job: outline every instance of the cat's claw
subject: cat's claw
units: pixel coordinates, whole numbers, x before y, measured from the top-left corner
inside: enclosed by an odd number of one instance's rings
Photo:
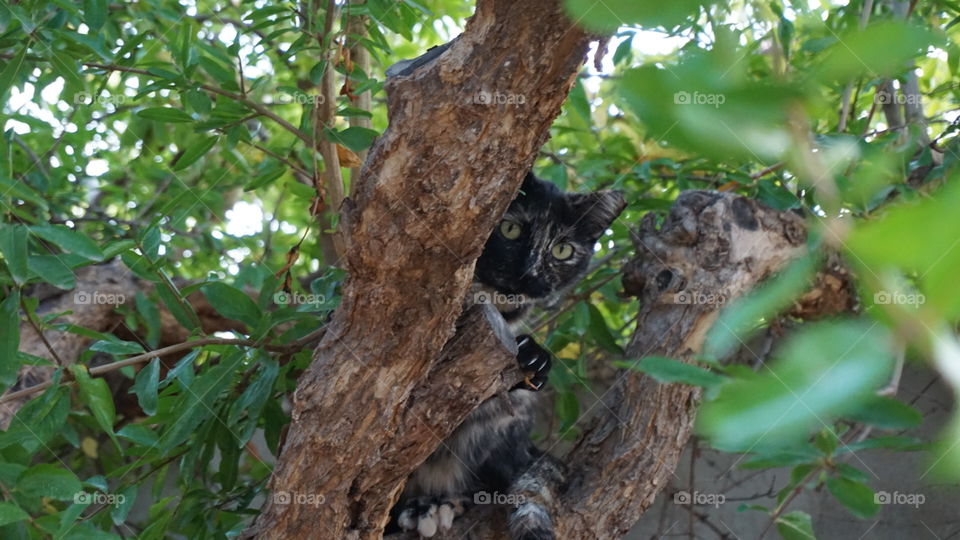
[[[520,368],[525,376],[522,382],[516,387],[539,391],[547,381],[548,375],[552,365],[552,357],[551,353],[539,345],[529,335],[521,335],[516,338],[518,346],[517,361]]]

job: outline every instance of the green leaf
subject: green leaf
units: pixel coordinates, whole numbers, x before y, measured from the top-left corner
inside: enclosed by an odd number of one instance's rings
[[[125,522],[129,513],[133,508],[139,489],[139,485],[131,485],[118,494],[117,503],[113,505],[110,511],[111,520],[115,525],[120,526]]]
[[[76,254],[88,259],[96,261],[100,261],[104,259],[104,254],[94,242],[85,236],[62,225],[41,224],[30,227],[31,231],[38,236],[58,246],[67,252]]]
[[[355,152],[360,152],[370,147],[375,139],[380,134],[376,130],[354,126],[338,132],[330,129],[325,130],[326,135],[328,140],[338,143],[347,148]]]
[[[845,477],[830,477],[827,482],[827,487],[831,494],[853,514],[862,519],[868,519],[874,516],[879,509],[879,505],[875,502],[875,494],[869,487],[861,483]]]
[[[147,366],[140,370],[136,377],[135,383],[129,392],[136,394],[140,406],[147,415],[152,416],[156,413],[158,401],[159,367],[159,358],[154,358]]]
[[[107,19],[108,5],[107,0],[84,0],[84,22],[89,28],[91,32],[97,32],[105,23]]]
[[[935,192],[933,198],[924,198],[919,201],[900,204],[886,212],[880,219],[862,221],[852,232],[845,243],[852,253],[852,262],[867,266],[871,274],[883,276],[893,267],[918,274],[925,308],[932,305],[951,319],[960,315],[960,288],[956,287],[956,269],[960,267],[960,249],[955,249],[955,242],[960,236],[960,185],[955,174],[946,186]],[[885,295],[881,303],[898,303],[898,290],[879,290],[876,296]]]
[[[166,453],[189,438],[200,424],[214,414],[214,403],[221,392],[232,383],[236,368],[245,357],[244,351],[235,349],[223,358],[219,364],[210,368],[202,375],[196,378],[190,386],[182,393],[174,410],[178,413],[176,419],[160,438],[160,447],[162,452]]]
[[[145,352],[141,345],[135,342],[123,341],[118,340],[114,341],[101,340],[96,342],[90,346],[89,350],[93,351],[102,352],[113,355],[140,354]]]
[[[241,291],[222,282],[213,282],[203,286],[202,290],[211,304],[218,312],[227,318],[240,321],[252,327],[256,326],[262,317],[262,313],[253,300]]]
[[[565,0],[564,4],[572,20],[589,29],[605,34],[612,33],[622,25],[635,24],[647,27],[663,26],[669,28],[688,20],[696,20],[701,5],[708,5],[713,2],[705,0],[674,0],[670,2],[658,3],[633,0],[604,0],[602,5],[590,0]]]
[[[811,517],[807,513],[800,511],[795,511],[782,515],[777,520],[777,529],[779,533],[784,540],[817,540],[813,531]]]
[[[145,119],[169,123],[187,123],[195,121],[190,115],[181,110],[168,107],[155,107],[141,110],[136,113],[137,116]]]
[[[178,171],[184,169],[193,164],[208,152],[218,141],[220,137],[206,137],[198,143],[190,145],[173,166],[171,170]]]
[[[589,324],[588,328],[590,336],[602,347],[608,351],[615,354],[623,354],[622,348],[617,344],[616,339],[611,332],[604,317],[594,304],[588,304],[589,316]]]
[[[886,20],[847,34],[842,37],[823,54],[817,66],[817,78],[823,81],[844,81],[863,76],[871,78],[894,75],[902,71],[908,60],[925,55],[928,46],[936,42],[935,35],[925,28],[918,25],[897,21]]]
[[[873,397],[875,390],[889,379],[893,364],[887,333],[875,323],[871,325],[856,321],[837,321],[809,325],[794,334],[780,350],[767,371],[755,374],[750,372],[720,386],[716,398],[703,404],[697,420],[697,428],[715,447],[725,450],[768,449],[779,448],[800,442],[808,437],[812,429],[822,427],[824,423],[857,409]]]
[[[113,438],[114,436],[113,426],[115,419],[115,408],[111,392],[105,380],[101,378],[94,378],[89,375],[86,366],[76,364],[68,367],[77,382],[82,400],[92,412],[95,419],[102,429]]]
[[[619,366],[640,371],[648,374],[660,383],[682,383],[695,386],[710,387],[723,382],[723,377],[695,365],[689,364],[669,358],[661,357],[645,357],[637,364],[630,362],[615,362]]]
[[[27,52],[28,46],[26,43],[17,54],[8,61],[0,75],[0,102],[5,103],[9,90],[18,79],[22,70],[26,67],[25,59]]]
[[[753,335],[762,326],[760,323],[777,315],[791,304],[796,296],[803,292],[809,285],[809,281],[816,269],[817,259],[812,256],[807,256],[793,262],[782,272],[750,294],[722,310],[721,315],[708,332],[702,353],[709,359],[716,361],[722,360]]]
[[[28,257],[28,269],[45,281],[59,288],[67,290],[74,288],[76,283],[74,273],[66,261],[65,256],[43,255],[32,255]]]
[[[272,394],[274,382],[279,374],[279,364],[269,356],[262,359],[263,364],[257,376],[238,399],[231,405],[227,422],[231,426],[237,425],[244,410],[247,417],[245,423],[239,426],[239,433],[237,433],[237,445],[242,448],[253,435],[265,403]]]
[[[27,497],[37,499],[45,497],[57,500],[72,500],[82,489],[81,481],[71,472],[53,464],[39,464],[24,471],[17,480],[16,489]]]
[[[9,271],[17,284],[21,285],[25,283],[29,276],[27,257],[27,229],[21,225],[13,225],[4,223],[0,225],[0,252],[3,256]],[[0,190],[4,189],[0,186]]]
[[[849,414],[845,416],[855,421],[869,424],[882,429],[898,430],[919,426],[923,419],[921,413],[911,406],[892,398],[881,396],[877,396],[865,402],[863,406]]]
[[[13,503],[11,502],[0,502],[0,526],[2,526],[28,519],[29,515]]]
[[[258,167],[258,174],[244,187],[244,191],[250,191],[255,190],[270,184],[275,180],[279,178],[286,172],[286,168],[277,161],[273,159],[269,159],[263,161]]]
[[[20,300],[20,294],[18,290],[13,290],[9,296],[0,304],[0,383],[5,389],[16,382],[20,364],[17,353],[19,348],[20,340],[19,328],[20,324],[19,306]]]
[[[115,433],[118,436],[124,438],[145,447],[152,447],[157,443],[158,437],[154,431],[142,424],[128,424]]]

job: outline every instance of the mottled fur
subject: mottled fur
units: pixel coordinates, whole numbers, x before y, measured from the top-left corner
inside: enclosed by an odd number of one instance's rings
[[[562,480],[561,464],[535,447],[529,437],[542,397],[537,391],[545,383],[551,360],[550,353],[523,334],[518,337],[518,364],[529,377],[504,396],[492,397],[471,413],[441,446],[412,474],[394,511],[394,521],[401,529],[414,530],[428,538],[449,528],[454,517],[461,514],[469,504],[484,503],[485,494],[506,500],[512,508],[508,522],[513,539],[540,540],[553,539],[553,525],[545,506],[554,495],[548,489]],[[512,223],[505,230],[503,222],[492,233],[476,266],[473,301],[494,303],[515,331],[522,329],[523,317],[532,306],[554,303],[564,291],[575,284],[586,272],[596,242],[626,205],[620,193],[606,191],[586,194],[564,193],[549,182],[538,179],[531,173],[524,180],[520,192],[502,218]],[[570,256],[557,258],[557,244],[570,245]]]

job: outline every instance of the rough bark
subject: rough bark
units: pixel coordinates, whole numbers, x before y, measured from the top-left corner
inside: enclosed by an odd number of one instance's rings
[[[352,197],[344,203],[342,227],[347,242],[346,263],[349,277],[343,288],[343,299],[308,371],[302,376],[293,400],[293,422],[272,479],[272,490],[288,492],[292,500],[309,494],[324,499],[322,505],[268,503],[250,533],[273,538],[378,538],[405,478],[476,405],[502,388],[497,373],[514,360],[503,347],[480,348],[481,353],[443,363],[441,351],[455,334],[457,317],[483,243],[520,184],[584,61],[590,37],[564,17],[556,0],[480,0],[462,35],[436,60],[387,83],[390,126],[370,152]],[[514,96],[511,104],[498,104],[490,96]],[[450,386],[449,377],[459,377],[461,387]],[[424,406],[426,401],[446,404],[441,408]]]
[[[692,362],[721,307],[750,290],[805,250],[805,228],[802,218],[793,213],[775,211],[746,198],[727,193],[691,191],[679,197],[662,227],[657,231],[653,214],[644,219],[635,240],[638,255],[624,270],[624,287],[641,302],[636,331],[627,349],[627,357],[638,360],[646,356],[661,355]],[[627,532],[667,484],[691,432],[700,395],[698,388],[677,384],[662,385],[640,373],[625,369],[603,395],[571,451],[563,458],[569,469],[567,484],[551,509],[559,538],[592,539],[619,538]],[[456,523],[448,538],[493,539],[503,537],[501,509],[484,508],[472,511]]]

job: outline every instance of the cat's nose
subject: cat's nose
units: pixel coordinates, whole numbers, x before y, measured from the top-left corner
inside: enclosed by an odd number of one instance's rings
[[[522,283],[523,294],[529,295],[534,298],[540,298],[549,295],[551,288],[547,282],[541,278],[535,275],[528,275],[523,278]]]

